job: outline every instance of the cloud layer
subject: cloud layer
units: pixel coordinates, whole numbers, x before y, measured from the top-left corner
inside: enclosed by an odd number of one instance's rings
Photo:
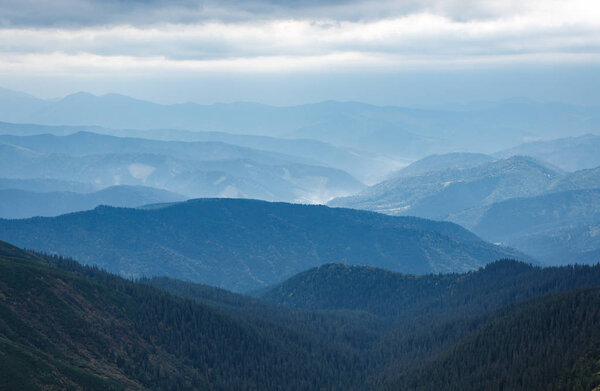
[[[150,25],[160,23],[189,24],[201,23],[208,20],[230,22],[275,19],[296,19],[350,21],[396,18],[412,14],[429,13],[460,21],[495,19],[534,13],[544,10],[553,13],[558,10],[578,13],[581,7],[586,8],[592,13],[595,1],[535,0],[393,0],[379,1],[357,0],[141,0],[1,0],[0,5],[0,24],[6,27],[72,27],[124,24],[137,25]]]
[[[0,75],[32,73],[45,75],[93,76],[112,73],[225,72],[294,72],[306,70],[407,69],[495,66],[518,63],[600,62],[600,3],[594,0],[494,1],[457,0],[391,1],[380,2],[340,0],[335,1],[299,0],[227,1],[155,0],[2,0],[0,8]]]

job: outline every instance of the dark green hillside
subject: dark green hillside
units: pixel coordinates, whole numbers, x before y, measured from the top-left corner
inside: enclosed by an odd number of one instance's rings
[[[152,209],[132,209],[101,207],[94,210],[51,218],[35,218],[24,220],[0,220],[0,238],[25,248],[71,256],[87,264],[96,264],[110,271],[127,276],[142,276],[163,275],[241,291],[245,291],[276,283],[301,271],[326,263],[337,262],[382,267],[397,271],[417,274],[471,270],[501,258],[523,256],[507,249],[486,243],[458,225],[408,217],[392,217],[370,212],[314,206],[233,199],[199,199]]]
[[[550,391],[554,390],[589,391],[600,385],[600,288],[592,288],[534,300],[511,309],[475,332],[456,346],[432,361],[423,363],[414,370],[399,374],[383,388],[389,390],[504,390]]]
[[[339,352],[346,357],[352,357],[354,361],[353,371],[366,370],[368,364],[364,354],[364,350],[376,343],[383,334],[391,330],[392,326],[388,319],[358,311],[306,311],[278,305],[255,298],[204,285],[161,277],[155,277],[151,279],[142,279],[141,282],[182,297],[189,298],[217,309],[242,322],[251,324],[269,330],[281,340],[296,340],[300,339],[308,342],[311,350],[315,349],[319,346],[328,346],[330,351]],[[363,378],[361,373],[356,379]]]
[[[344,265],[325,265],[294,277],[259,297],[292,307],[325,311],[320,316],[329,313],[344,314],[347,323],[344,332],[351,340],[362,337],[362,343],[351,344],[350,349],[358,349],[364,360],[367,383],[351,389],[398,389],[389,386],[410,375],[414,383],[403,383],[399,389],[446,389],[438,384],[429,388],[427,379],[416,378],[426,375],[417,368],[430,365],[431,360],[442,360],[447,354],[478,335],[482,335],[505,317],[537,316],[528,314],[528,308],[513,315],[517,304],[539,296],[554,295],[560,299],[561,292],[576,290],[580,287],[600,286],[600,267],[583,266],[552,268],[540,268],[513,261],[506,260],[494,263],[479,271],[466,274],[411,276],[368,267],[352,267]],[[289,312],[238,296],[194,284],[154,278],[152,284],[198,300],[227,303],[230,312],[247,317],[258,316],[276,322],[301,323],[302,314],[315,314],[310,312]],[[566,359],[557,358],[549,365],[561,373],[569,386],[592,379],[595,360],[578,347],[570,350]],[[388,326],[347,317],[357,310],[361,313],[368,312],[387,320]],[[516,376],[526,364],[503,356],[499,365],[507,366],[508,376]],[[311,328],[308,334],[325,336],[324,343],[334,343],[345,346],[337,333],[327,335],[327,329]],[[451,379],[450,389],[496,389]],[[541,365],[531,369],[532,376],[544,376],[549,367]],[[579,367],[572,374],[560,372],[574,360],[578,360]],[[570,337],[554,336],[556,344],[562,347],[569,343]],[[360,328],[375,331],[376,338],[366,338],[359,332]],[[465,350],[458,359],[473,366],[469,352]],[[344,326],[338,318],[328,320],[338,328]],[[533,331],[546,338],[540,325]],[[596,335],[590,341],[600,341],[600,335]],[[519,347],[513,347],[515,356],[519,354]],[[347,324],[354,324],[354,329],[348,329]],[[308,328],[315,325],[304,323]]]
[[[419,372],[418,367],[430,368],[429,363],[447,352],[495,322],[499,317],[512,312],[512,306],[530,299],[588,287],[600,287],[600,266],[573,266],[554,268],[540,268],[504,259],[478,271],[465,274],[412,276],[366,267],[351,267],[343,265],[326,265],[301,274],[260,295],[261,298],[295,308],[338,310],[356,310],[365,311],[388,319],[393,326],[365,351],[370,371],[367,375],[367,388],[374,389],[397,384],[399,374],[410,375],[413,383],[402,383],[397,389],[444,389],[442,381],[434,387],[420,387],[429,383],[416,375],[426,377],[426,371]],[[503,356],[499,365],[510,367],[513,375],[524,368],[523,363]],[[587,365],[594,364],[580,349],[571,354]],[[455,359],[466,363],[475,364],[467,350]],[[593,372],[581,372],[572,376],[578,379],[589,377]],[[475,385],[464,390],[492,389]],[[537,368],[531,372],[538,377],[543,369]],[[449,389],[460,389],[462,383],[456,383]],[[555,341],[563,345],[568,343],[569,339]],[[559,358],[556,365],[568,365]],[[592,340],[600,342],[600,334]],[[516,346],[513,354],[520,354]]]
[[[315,310],[359,310],[386,317],[404,319],[420,316],[458,316],[475,315],[516,302],[543,295],[584,287],[600,285],[600,266],[569,266],[549,268],[541,268],[510,260],[501,260],[488,265],[480,270],[463,274],[446,274],[417,276],[391,272],[383,269],[336,264],[324,265],[299,274],[258,295],[263,300],[296,308]]]
[[[158,389],[163,390],[200,389],[215,390],[314,389],[318,385],[330,389],[346,389],[353,360],[290,331],[282,335],[278,330],[247,321],[238,320],[212,307],[173,296],[143,284],[137,284],[106,273],[57,258],[48,258],[49,262],[58,266],[60,270],[42,263],[44,260],[2,243],[0,253],[0,389]]]
[[[0,389],[21,390],[104,390],[137,389],[160,390],[374,390],[403,389],[412,390],[589,389],[598,384],[600,349],[600,266],[540,268],[513,261],[497,261],[478,271],[461,274],[411,276],[368,267],[326,265],[301,274],[263,294],[265,298],[279,295],[284,306],[210,287],[163,277],[133,282],[61,257],[37,255],[0,242]]]

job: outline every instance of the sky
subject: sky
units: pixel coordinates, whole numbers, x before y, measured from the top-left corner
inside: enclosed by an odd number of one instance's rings
[[[385,105],[432,105],[523,97],[544,101],[552,100],[593,105],[600,105],[600,2],[596,0],[393,0],[381,1],[345,0],[227,0],[0,0],[0,86],[47,98],[60,97],[80,90],[100,94],[115,92],[162,103],[251,101],[284,105],[329,100],[352,100]]]

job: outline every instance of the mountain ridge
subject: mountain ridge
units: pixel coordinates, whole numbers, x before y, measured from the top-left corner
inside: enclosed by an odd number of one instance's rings
[[[451,214],[501,200],[538,193],[541,193],[563,174],[545,163],[533,158],[524,156],[514,156],[509,158],[496,160],[463,168],[451,168],[427,172],[421,175],[393,178],[372,186],[353,196],[338,198],[331,201],[327,205],[359,208],[401,215],[411,214],[434,219],[445,219]]]
[[[147,129],[156,128],[176,128],[190,130],[204,130],[298,138],[313,138],[339,145],[399,156],[421,157],[428,154],[472,149],[482,145],[489,147],[481,152],[489,153],[521,143],[527,138],[546,137],[561,137],[593,131],[600,121],[597,108],[554,103],[550,104],[532,102],[525,106],[500,101],[482,108],[472,104],[467,110],[425,109],[390,106],[379,106],[353,102],[325,102],[285,107],[262,105],[245,106],[237,104],[203,105],[193,104],[162,105],[126,97],[105,95],[100,97],[86,95],[84,99],[59,100],[54,102],[42,101],[28,105],[28,100],[0,116],[0,120],[11,122],[31,122],[52,125],[93,125],[114,128]]]
[[[526,258],[523,254],[487,243],[456,224],[408,217],[392,217],[371,212],[315,206],[236,199],[197,199],[153,209],[135,209],[99,207],[91,211],[74,213],[53,218],[37,218],[21,220],[0,220],[0,238],[34,250],[65,254],[127,276],[142,276],[163,275],[193,280],[244,292],[275,282],[309,267],[337,260],[348,263],[373,264],[407,272],[425,273],[431,271],[468,270],[500,258],[511,256]]]
[[[362,180],[372,183],[383,177],[387,171],[402,164],[398,160],[385,155],[368,152],[354,148],[344,148],[313,139],[293,139],[233,133],[206,131],[191,131],[171,129],[151,129],[147,130],[115,129],[86,126],[54,126],[30,124],[19,124],[0,122],[0,133],[9,136],[37,136],[49,134],[57,136],[71,136],[79,132],[91,133],[124,138],[148,139],[157,141],[194,142],[221,142],[226,144],[272,152],[289,156],[296,156],[314,164],[323,165],[345,170]]]
[[[594,168],[600,166],[600,159],[596,153],[600,147],[600,136],[592,133],[588,133],[580,136],[546,140],[534,141],[518,145],[512,148],[495,153],[494,155],[500,157],[517,154],[526,154],[547,161],[568,171],[573,171]]]
[[[69,136],[40,135],[23,137],[6,135],[0,135],[0,157],[7,162],[0,167],[0,176],[15,178],[47,178],[91,183],[99,187],[115,185],[142,185],[171,191],[189,197],[226,197],[259,198],[273,201],[308,202],[319,203],[341,194],[349,194],[362,188],[363,184],[343,170],[324,166],[313,165],[304,158],[227,144],[222,142],[196,142],[192,143],[119,137],[80,132]]]

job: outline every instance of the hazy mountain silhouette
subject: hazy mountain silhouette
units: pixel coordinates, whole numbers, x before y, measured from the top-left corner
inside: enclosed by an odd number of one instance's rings
[[[471,229],[485,239],[517,248],[549,264],[559,264],[568,259],[579,262],[598,263],[597,252],[600,248],[600,236],[596,233],[600,232],[600,189],[585,189],[547,194],[535,197],[512,199],[493,204],[484,210]]]
[[[327,102],[287,107],[279,107],[250,103],[241,103],[202,105],[191,103],[171,105],[161,105],[116,94],[97,96],[86,93],[73,94],[56,101],[47,101],[19,95],[9,91],[3,91],[0,101],[9,101],[11,109],[0,115],[1,121],[53,125],[94,125],[112,128],[151,129],[162,128],[227,132],[298,138],[311,138],[339,145],[402,156],[421,157],[431,153],[475,148],[487,153],[510,147],[532,137],[563,137],[595,131],[600,123],[600,114],[597,108],[555,103],[539,103],[523,100],[509,100],[435,109],[418,109],[387,106],[383,107],[353,102]]]
[[[228,197],[257,198],[274,201],[322,202],[342,194],[351,194],[362,189],[364,185],[347,173],[339,169],[309,164],[304,158],[236,146],[218,142],[179,142],[117,137],[84,132],[66,136],[42,135],[24,136],[0,135],[0,157],[7,163],[0,166],[0,176],[25,179],[46,178],[67,181],[87,182],[99,187],[119,185],[137,185],[154,187],[178,193],[188,197]]]
[[[422,159],[418,160],[403,168],[393,172],[387,176],[390,178],[421,175],[432,171],[436,171],[454,168],[465,168],[488,162],[495,160],[492,156],[478,153],[464,153],[457,152],[453,153],[430,155]]]
[[[592,134],[587,134],[581,136],[531,142],[525,143],[515,147],[497,153],[496,155],[502,157],[511,156],[516,154],[533,156],[553,164],[565,170],[571,171],[594,168],[600,166],[600,136]]]
[[[100,205],[106,205],[120,207],[136,207],[148,204],[182,201],[186,197],[163,190],[140,186],[115,186],[89,193],[78,193],[66,191],[37,192],[12,188],[0,189],[0,198],[3,202],[0,206],[0,217],[12,219],[39,216],[56,216],[68,213],[92,209]]]
[[[412,215],[437,219],[445,219],[454,214],[467,210],[511,198],[540,194],[547,190],[552,183],[562,176],[562,172],[544,163],[526,156],[516,156],[506,159],[502,159],[465,167],[457,167],[426,172],[424,174],[393,178],[368,188],[354,196],[340,198],[330,201],[329,205],[371,210],[397,215]]]

